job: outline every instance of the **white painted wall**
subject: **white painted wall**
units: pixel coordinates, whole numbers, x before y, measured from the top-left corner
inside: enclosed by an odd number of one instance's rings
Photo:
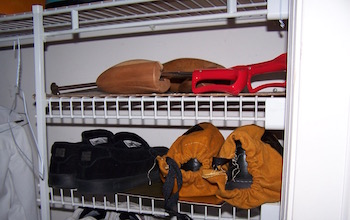
[[[45,55],[46,84],[48,89],[51,83],[55,82],[59,85],[66,85],[79,83],[94,82],[100,73],[109,67],[125,60],[142,58],[156,60],[164,62],[177,58],[188,57],[200,58],[214,61],[227,67],[264,61],[274,58],[287,50],[287,31],[268,30],[265,24],[255,24],[253,25],[243,25],[231,29],[215,30],[207,30],[177,33],[165,33],[157,35],[141,35],[110,39],[99,39],[92,41],[86,41],[78,43],[70,42],[65,42],[57,44],[47,44]],[[0,104],[10,108],[13,97],[17,61],[14,50],[9,49],[0,51],[0,72],[1,76],[0,87]],[[22,87],[26,94],[32,123],[35,128],[35,110],[32,96],[35,92],[34,85],[34,67],[33,48],[22,46]],[[148,141],[151,146],[161,145],[170,146],[173,141],[185,131],[185,129],[156,129],[128,128],[115,126],[107,128],[114,132],[126,130],[137,133]],[[50,145],[55,141],[63,140],[70,141],[80,141],[80,135],[83,130],[94,128],[90,127],[48,126],[48,144]],[[52,219],[60,219],[64,214],[55,212]],[[231,131],[227,130],[222,132],[226,137]]]

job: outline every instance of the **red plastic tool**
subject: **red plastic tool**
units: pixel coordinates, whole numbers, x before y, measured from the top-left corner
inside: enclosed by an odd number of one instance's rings
[[[256,64],[236,66],[231,68],[223,69],[216,69],[194,70],[192,77],[192,90],[194,93],[217,92],[224,92],[232,94],[237,95],[247,86],[249,93],[255,93],[265,88],[272,87],[286,87],[286,82],[276,83],[269,83],[258,86],[255,88],[252,87],[252,77],[256,75],[265,74],[276,72],[286,71],[287,67],[287,55],[286,53],[279,56],[272,60]],[[232,84],[215,84],[221,81],[228,81]],[[207,82],[209,84],[204,84]]]

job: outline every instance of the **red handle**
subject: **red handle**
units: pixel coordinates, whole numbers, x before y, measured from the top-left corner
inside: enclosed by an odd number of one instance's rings
[[[257,64],[247,65],[248,71],[247,87],[249,92],[251,93],[255,93],[261,90],[262,89],[270,87],[286,87],[286,83],[285,81],[281,83],[269,83],[258,86],[256,88],[252,88],[251,81],[253,76],[262,74],[266,74],[274,72],[279,72],[286,71],[287,69],[287,54],[285,53],[272,60],[265,62],[259,63]]]
[[[246,84],[248,75],[246,67],[242,66],[243,67],[236,67],[233,69],[217,69],[199,70],[195,70],[192,75],[192,90],[194,93],[217,92],[224,92],[229,93],[234,95],[238,95],[242,91]],[[217,84],[213,84],[213,81],[219,81],[224,80],[229,81],[234,83],[227,85]],[[200,86],[199,83],[207,81],[210,82],[208,85]]]
[[[287,54],[285,53],[272,60],[260,63],[249,65],[236,66],[228,69],[215,69],[199,70],[195,70],[192,75],[192,90],[194,93],[217,92],[224,92],[229,93],[234,95],[238,95],[244,88],[247,84],[248,91],[251,93],[255,93],[262,89],[270,87],[286,87],[286,82],[278,83],[269,83],[261,85],[253,89],[251,83],[253,76],[263,74],[269,74],[267,73],[286,71],[287,67]],[[222,84],[214,84],[221,80],[225,80],[230,82],[230,85]],[[209,82],[209,85],[200,85],[199,82]]]

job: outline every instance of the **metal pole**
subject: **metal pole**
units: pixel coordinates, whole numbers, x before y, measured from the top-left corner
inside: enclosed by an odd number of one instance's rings
[[[39,153],[41,155],[42,163],[43,164],[39,164],[40,168],[43,168],[43,179],[40,180],[40,191],[41,213],[41,220],[50,220],[49,190],[48,185],[48,176],[45,169],[48,167],[47,158],[47,151],[46,128],[46,116],[45,112],[46,94],[45,90],[44,69],[44,39],[43,16],[43,7],[36,5],[32,7],[33,15],[34,48],[35,77],[36,104],[37,124],[37,137]]]

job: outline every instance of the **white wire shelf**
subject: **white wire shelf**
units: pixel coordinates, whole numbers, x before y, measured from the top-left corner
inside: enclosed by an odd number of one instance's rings
[[[76,189],[58,189],[49,187],[49,203],[52,208],[64,209],[89,208],[120,212],[130,212],[157,217],[165,217],[169,215],[164,209],[164,199],[159,197],[130,194],[131,193],[119,193],[106,196],[106,195],[99,196],[89,195],[88,196],[79,194]],[[222,219],[241,220],[256,220],[260,219],[260,207],[249,210],[243,210],[233,207],[226,203],[214,204],[195,202],[178,201],[178,211],[186,214],[193,219],[199,219],[218,220]],[[268,206],[272,204],[265,204],[262,206]],[[41,203],[39,199],[37,203]]]
[[[158,30],[163,30],[193,27],[209,26],[209,23],[214,22],[216,26],[220,20],[221,25],[226,23],[228,18],[247,19],[250,21],[267,19],[267,0],[164,0],[115,0],[113,1],[104,1],[92,3],[52,9],[47,9],[42,11],[44,33],[45,37],[87,32],[94,32],[104,30],[115,30],[114,34],[141,32],[148,32]],[[25,13],[14,15],[0,16],[0,42],[9,42],[20,39],[33,39],[33,13]]]
[[[190,125],[205,121],[211,121],[215,126],[235,127],[247,124],[255,124],[269,128],[280,129],[284,128],[283,115],[281,116],[281,120],[274,120],[271,126],[271,120],[268,118],[275,118],[275,114],[269,117],[267,112],[272,112],[269,110],[275,106],[268,103],[275,100],[282,100],[278,112],[284,112],[284,97],[264,96],[238,96],[216,95],[136,95],[134,96],[76,96],[72,97],[64,96],[52,96],[47,98],[47,112],[46,117],[48,122],[57,123],[71,123],[73,119],[75,123],[90,123],[98,124],[99,121],[104,124],[109,120],[113,123],[133,125],[165,125],[163,126]]]

